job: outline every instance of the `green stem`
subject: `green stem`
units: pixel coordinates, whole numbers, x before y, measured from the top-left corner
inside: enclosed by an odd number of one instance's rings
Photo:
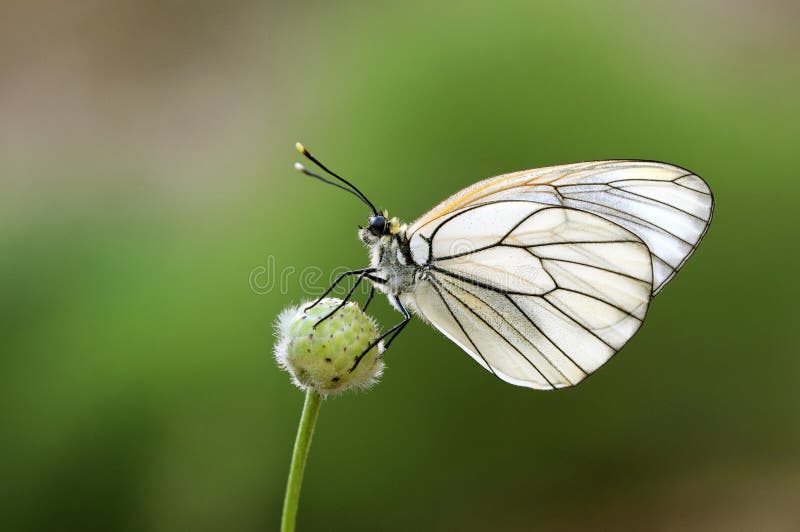
[[[281,532],[294,532],[295,528],[300,493],[305,466],[321,402],[321,396],[310,388],[306,393],[305,399],[294,447],[287,484],[282,516]]]

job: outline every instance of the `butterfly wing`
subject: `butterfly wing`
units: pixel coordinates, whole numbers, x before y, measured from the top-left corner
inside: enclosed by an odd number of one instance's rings
[[[593,213],[627,229],[641,239],[648,247],[652,257],[653,279],[652,295],[656,295],[693,253],[708,228],[713,212],[713,198],[709,187],[701,178],[689,171],[669,164],[649,161],[623,161],[618,160],[580,163],[529,170],[494,177],[477,183],[458,192],[429,211],[409,227],[409,236],[456,211],[478,204],[502,200],[524,200],[565,207]]]
[[[504,199],[470,205],[417,225],[410,239],[411,256],[425,271],[414,290],[401,296],[401,300],[457,344],[485,368],[509,383],[540,389],[550,389],[575,385],[602,365],[637,331],[644,318],[652,292],[653,270],[650,250],[635,233],[594,213],[522,199]]]

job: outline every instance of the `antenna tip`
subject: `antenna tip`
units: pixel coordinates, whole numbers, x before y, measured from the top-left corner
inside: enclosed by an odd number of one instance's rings
[[[304,166],[300,163],[299,162],[295,162],[294,165],[295,170],[300,171],[298,172],[303,172],[306,170]]]
[[[295,147],[299,153],[306,155],[306,150],[304,146],[299,142],[296,142]]]

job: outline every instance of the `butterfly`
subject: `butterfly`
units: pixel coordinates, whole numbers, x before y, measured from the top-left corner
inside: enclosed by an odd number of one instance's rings
[[[298,142],[297,150],[337,181],[327,179],[296,162],[298,171],[354,194],[372,210],[367,223],[357,234],[370,253],[370,267],[343,272],[317,301],[325,297],[347,276],[357,277],[343,302],[347,301],[363,279],[372,282],[364,308],[368,306],[376,289],[386,294],[391,304],[403,315],[403,320],[383,333],[374,343],[384,341],[387,349],[415,314],[432,325],[492,374],[511,384],[548,391],[578,384],[617,353],[641,326],[652,298],[658,294],[696,250],[711,222],[715,202],[708,184],[693,172],[667,163],[638,160],[610,160],[576,163],[514,172],[480,181],[450,196],[409,225],[379,210],[351,183],[330,170]],[[356,356],[352,371],[361,359]]]

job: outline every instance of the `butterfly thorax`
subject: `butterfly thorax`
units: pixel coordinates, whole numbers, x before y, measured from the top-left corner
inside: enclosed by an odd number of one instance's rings
[[[401,225],[393,218],[389,234],[378,236],[373,234],[366,228],[362,228],[359,232],[359,236],[368,248],[370,253],[370,266],[376,270],[373,275],[386,281],[374,283],[375,287],[383,292],[397,296],[412,289],[415,283],[416,277],[421,267],[414,262],[410,251],[406,224]]]

